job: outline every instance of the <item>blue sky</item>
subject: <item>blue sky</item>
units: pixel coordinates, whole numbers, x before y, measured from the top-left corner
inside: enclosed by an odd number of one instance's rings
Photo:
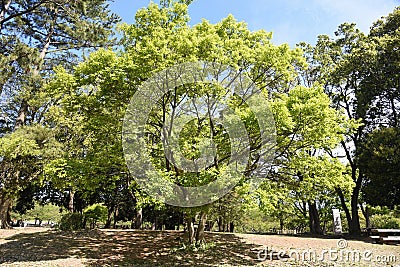
[[[282,0],[194,0],[189,9],[189,14],[192,20],[189,24],[193,25],[200,22],[203,17],[213,23],[216,23],[229,14],[233,14],[238,20],[247,22],[250,29],[253,30],[263,29],[274,32],[273,42],[277,44],[284,43],[288,43],[292,46],[301,41],[305,41],[311,43],[315,43],[316,37],[320,34],[327,34],[332,36],[338,25],[344,22],[355,22],[362,31],[367,32],[374,21],[390,13],[398,5],[400,5],[400,0]],[[120,16],[121,16],[124,22],[131,23],[134,21],[134,15],[139,8],[147,6],[150,0],[116,0],[111,5],[111,9]]]

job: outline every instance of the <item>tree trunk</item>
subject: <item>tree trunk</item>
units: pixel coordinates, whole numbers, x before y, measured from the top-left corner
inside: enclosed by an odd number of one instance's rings
[[[72,213],[74,212],[74,200],[75,192],[72,188],[70,191],[69,200],[68,206],[68,210]]]
[[[210,231],[210,233],[213,229],[213,227],[215,223],[214,219],[213,221],[209,221],[209,222],[208,226],[207,231]]]
[[[115,207],[113,207],[109,209],[108,210],[107,218],[104,228],[108,229],[111,228],[112,218],[113,212],[114,214]]]
[[[351,213],[346,204],[343,193],[342,192],[339,188],[336,190],[340,198],[342,207],[345,212],[349,228],[349,234],[353,236],[359,236],[361,235],[361,231],[358,210],[358,199],[361,188],[362,177],[360,174],[358,178],[356,181],[356,185],[353,189],[351,197]]]
[[[353,190],[351,198],[351,216],[352,214],[351,222],[349,225],[349,234],[353,236],[359,236],[361,235],[361,231],[359,218],[358,207],[358,199],[361,188],[361,183],[362,181],[361,174],[359,174],[359,177],[356,182],[356,185],[353,189]]]
[[[234,231],[234,224],[232,221],[230,224],[230,232],[233,233]]]
[[[280,231],[283,231],[284,227],[284,219],[282,218],[279,219],[280,225]]]
[[[366,226],[367,230],[371,228],[370,217],[370,210],[368,206],[366,206],[365,212]]]
[[[188,240],[189,244],[193,244],[195,240],[194,241],[195,234],[194,230],[193,217],[188,217],[190,216],[186,217],[187,230],[188,234]]]
[[[0,200],[0,228],[3,229],[10,229],[11,227],[9,223],[11,220],[10,216],[10,212],[11,200],[6,197],[1,197]]]
[[[196,244],[200,244],[204,243],[204,234],[205,226],[207,218],[207,214],[205,212],[201,212],[200,217],[199,223],[196,234]]]
[[[224,231],[223,226],[224,225],[223,218],[221,217],[219,217],[218,222],[218,230],[219,232],[223,232]]]
[[[321,228],[319,215],[315,201],[311,202],[311,201],[308,202],[309,206],[309,220],[310,232],[313,234],[322,235],[322,230]]]
[[[326,228],[327,222],[325,219],[323,223],[322,234],[325,235],[326,235]]]
[[[141,229],[142,223],[143,209],[141,208],[137,210],[135,222],[135,229]]]
[[[119,209],[118,211],[118,206],[114,209],[113,218],[113,229],[116,229],[117,227],[117,220]]]
[[[344,195],[341,189],[339,188],[337,188],[336,191],[339,197],[341,204],[343,210],[345,211],[346,219],[349,226],[351,223],[351,215],[349,210],[346,204],[346,199],[345,201]]]
[[[18,111],[18,115],[16,119],[15,125],[15,129],[17,129],[26,124],[26,119],[28,111],[28,104],[26,100],[22,100],[21,103],[21,105]]]

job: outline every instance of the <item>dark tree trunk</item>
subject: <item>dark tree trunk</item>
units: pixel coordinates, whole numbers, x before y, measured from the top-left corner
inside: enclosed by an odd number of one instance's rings
[[[224,225],[223,218],[221,217],[219,217],[218,222],[218,231],[220,232],[224,232]]]
[[[322,235],[322,230],[321,228],[319,215],[317,207],[315,201],[309,201],[309,223],[310,231],[313,235],[314,234]]]
[[[208,229],[206,230],[211,232],[215,223],[215,221],[209,221],[207,228]]]
[[[232,222],[231,221],[229,229],[232,234],[234,231],[234,223]]]
[[[326,226],[327,222],[325,219],[323,223],[322,234],[325,235],[326,235]]]
[[[357,180],[356,185],[353,189],[351,200],[351,213],[352,217],[351,222],[349,225],[349,234],[353,236],[359,236],[361,235],[361,231],[359,218],[358,207],[358,199],[361,188],[361,185],[362,179],[360,174]]]
[[[353,236],[361,236],[361,231],[358,210],[358,200],[361,189],[363,177],[362,173],[357,173],[358,168],[356,164],[353,160],[350,152],[347,148],[344,142],[342,140],[342,145],[346,153],[346,156],[351,166],[351,171],[352,179],[355,183],[355,186],[352,191],[350,207],[351,210],[347,207],[345,199],[343,194],[341,190],[337,188],[337,192],[339,196],[343,210],[345,211],[348,224],[349,228],[349,234]],[[354,138],[355,148],[359,147],[359,142],[358,138]],[[358,130],[361,131],[361,129]]]
[[[336,191],[339,197],[341,204],[343,210],[345,211],[346,219],[349,226],[351,223],[351,216],[350,211],[347,206],[346,203],[346,199],[345,201],[344,195],[341,189],[339,188],[337,188]]]
[[[346,204],[346,202],[344,196],[341,190],[337,188],[337,192],[341,201],[341,205],[346,215],[346,219],[348,223],[349,229],[349,234],[353,236],[359,236],[361,235],[361,231],[359,218],[358,209],[358,199],[361,187],[361,184],[362,178],[358,178],[356,185],[353,189],[352,195],[351,198],[351,213]]]
[[[104,227],[107,229],[111,228],[112,218],[113,212],[114,214],[115,207],[111,207],[113,208],[108,209],[107,219]],[[115,216],[114,217],[115,219]]]

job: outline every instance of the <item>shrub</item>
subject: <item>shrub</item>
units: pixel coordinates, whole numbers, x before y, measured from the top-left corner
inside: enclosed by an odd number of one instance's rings
[[[389,215],[383,214],[384,215],[379,214],[375,214],[377,215],[372,216],[371,221],[372,227],[376,228],[393,229],[400,229],[400,219]]]
[[[62,217],[60,222],[59,227],[62,230],[73,230],[71,231],[77,230],[84,229],[85,225],[84,224],[84,215],[83,215],[79,213],[69,213],[67,214],[66,214]]]
[[[90,228],[94,228],[96,224],[98,221],[105,222],[107,219],[108,214],[108,210],[107,207],[102,204],[95,204],[88,207],[84,210],[84,213],[85,217],[90,224]]]

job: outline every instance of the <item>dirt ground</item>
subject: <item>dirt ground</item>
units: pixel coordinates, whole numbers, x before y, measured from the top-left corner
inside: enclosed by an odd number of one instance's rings
[[[371,244],[369,240],[346,240],[338,238],[321,238],[266,235],[207,233],[206,238],[208,249],[196,251],[184,247],[184,233],[176,231],[103,230],[64,232],[42,228],[27,227],[8,230],[0,230],[0,266],[178,266],[287,266],[400,266],[400,246]]]

